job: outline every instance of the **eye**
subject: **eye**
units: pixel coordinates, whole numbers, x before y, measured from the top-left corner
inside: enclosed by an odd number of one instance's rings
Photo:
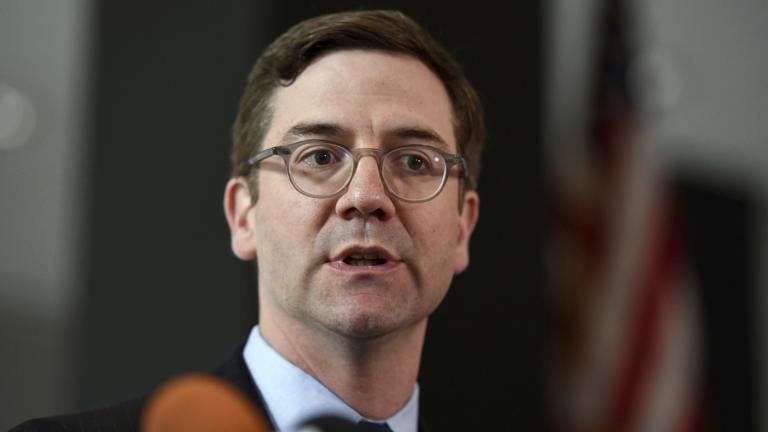
[[[345,159],[343,152],[339,149],[326,145],[309,145],[300,151],[296,156],[295,161],[299,163],[305,168],[325,168],[341,162]]]
[[[405,166],[408,170],[415,171],[420,171],[425,169],[428,163],[422,156],[416,155],[403,155],[403,162]]]
[[[389,155],[387,162],[392,172],[401,175],[438,175],[442,174],[439,157],[431,154],[431,152],[425,149],[411,148],[397,150]]]
[[[313,162],[318,165],[326,165],[334,161],[334,155],[330,151],[326,150],[317,150],[306,156]]]

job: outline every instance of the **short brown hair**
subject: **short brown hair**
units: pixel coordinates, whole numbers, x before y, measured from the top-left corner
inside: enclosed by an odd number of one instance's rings
[[[232,177],[248,176],[251,168],[247,161],[260,148],[271,121],[272,112],[271,103],[273,94],[278,86],[289,86],[318,57],[329,52],[357,48],[382,50],[410,55],[418,59],[431,69],[442,81],[452,102],[454,131],[459,153],[467,160],[468,180],[464,188],[471,190],[476,188],[480,170],[482,149],[485,139],[485,129],[480,102],[475,91],[464,75],[460,66],[444,48],[413,20],[399,11],[357,11],[337,13],[316,17],[297,24],[277,38],[265,51],[255,64],[248,79],[233,128]],[[251,176],[251,193],[256,197],[256,176]]]

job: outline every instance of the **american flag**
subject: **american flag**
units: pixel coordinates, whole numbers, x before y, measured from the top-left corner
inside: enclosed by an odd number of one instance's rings
[[[700,380],[699,328],[695,295],[695,280],[688,265],[682,219],[673,188],[669,186],[651,148],[634,87],[630,83],[631,68],[638,54],[633,35],[633,15],[629,1],[607,1],[600,3],[593,89],[586,144],[580,151],[553,165],[553,204],[552,257],[554,311],[556,326],[553,387],[556,403],[558,430],[566,432],[621,431],[685,432],[702,430],[705,398]]]

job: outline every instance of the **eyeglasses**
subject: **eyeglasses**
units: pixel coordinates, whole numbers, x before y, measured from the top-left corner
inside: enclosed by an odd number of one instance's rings
[[[466,163],[463,157],[443,152],[433,147],[422,145],[405,145],[386,151],[369,148],[351,149],[329,141],[313,139],[282,146],[277,146],[260,151],[248,159],[248,165],[253,166],[272,156],[281,156],[286,164],[290,181],[299,192],[307,196],[317,198],[329,198],[342,192],[350,183],[355,173],[359,160],[366,156],[374,157],[377,162],[381,179],[390,194],[405,202],[424,202],[432,199],[438,195],[444,187],[450,168],[454,165],[460,165],[463,176],[466,176]]]

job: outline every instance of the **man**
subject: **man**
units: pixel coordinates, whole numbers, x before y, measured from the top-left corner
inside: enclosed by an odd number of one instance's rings
[[[224,209],[231,232],[233,252],[240,258],[257,262],[260,324],[253,329],[244,349],[215,373],[245,392],[265,412],[269,422],[278,430],[292,430],[311,417],[330,413],[356,422],[375,423],[383,430],[414,431],[418,429],[418,386],[416,382],[428,317],[442,301],[454,275],[467,268],[469,240],[478,217],[477,181],[484,130],[478,98],[454,60],[420,26],[399,12],[367,11],[326,15],[300,23],[275,40],[257,62],[250,74],[234,127],[233,174],[225,189]],[[42,420],[38,425],[88,430],[110,425],[117,430],[135,429],[145,405],[144,399],[93,413]]]

